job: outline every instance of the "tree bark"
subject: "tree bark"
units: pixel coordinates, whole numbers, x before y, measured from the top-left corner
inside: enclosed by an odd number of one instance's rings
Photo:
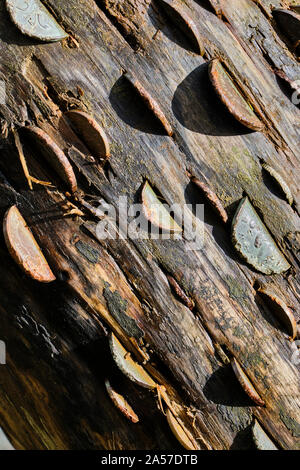
[[[180,449],[158,405],[157,394],[134,385],[118,370],[111,357],[108,338],[111,331],[166,391],[181,421],[203,449],[245,449],[254,447],[250,429],[255,417],[280,449],[300,449],[299,394],[299,365],[293,363],[294,345],[258,295],[256,286],[267,283],[290,307],[300,321],[299,234],[299,109],[292,101],[291,84],[300,78],[298,58],[272,18],[270,5],[287,6],[284,1],[227,0],[221,3],[222,16],[217,16],[209,0],[177,0],[197,26],[205,51],[203,58],[194,52],[187,35],[167,13],[162,2],[146,0],[72,0],[64,1],[45,0],[45,4],[71,37],[62,43],[42,44],[21,34],[11,21],[2,2],[0,8],[0,79],[6,83],[7,103],[0,106],[1,121],[0,198],[1,216],[15,203],[30,226],[58,280],[46,286],[28,279],[10,257],[2,237],[0,246],[1,272],[0,340],[6,341],[7,365],[0,365],[0,425],[16,449]],[[129,204],[137,202],[146,179],[169,205],[205,203],[204,248],[191,251],[188,240],[97,240],[96,233],[97,218],[82,205],[82,199],[96,206],[101,198],[118,209],[119,196],[126,196]],[[286,274],[267,276],[256,272],[239,258],[230,240],[230,223],[242,196],[247,195],[292,267]],[[53,183],[52,188],[36,185],[29,191],[18,157],[12,131],[30,124],[40,127],[54,139],[72,163],[78,180],[78,194],[71,195],[34,145],[20,132],[31,176]],[[208,62],[217,56],[225,61],[231,74],[238,79],[256,105],[265,124],[265,132],[250,132],[234,120],[215,94],[208,79]],[[63,113],[78,108],[89,113],[102,125],[111,143],[111,158],[103,165],[96,164],[79,136],[75,134]],[[237,358],[267,406],[255,406],[243,391],[224,355]],[[189,173],[210,186],[228,212],[229,224],[224,225],[189,178]],[[116,409],[107,394],[104,382],[107,377],[140,417],[138,424],[131,423]],[[174,134],[168,136],[155,114],[146,107],[138,91],[125,75],[134,77],[158,105]],[[263,171],[262,162],[268,163],[286,179],[295,198],[291,207]],[[190,310],[169,284],[170,275],[195,306]],[[83,215],[67,214],[74,208]],[[141,337],[134,337],[138,326]]]

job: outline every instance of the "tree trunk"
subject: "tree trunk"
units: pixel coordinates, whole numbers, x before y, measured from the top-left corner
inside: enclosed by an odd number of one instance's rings
[[[273,19],[270,6],[285,7],[290,1],[229,0],[217,2],[190,0],[172,2],[183,7],[196,26],[205,50],[203,57],[196,52],[185,29],[160,0],[77,0],[43,1],[70,37],[62,42],[42,43],[22,35],[9,18],[3,1],[0,7],[1,64],[0,79],[6,83],[6,105],[1,105],[0,216],[15,203],[34,234],[57,279],[48,285],[35,282],[25,275],[9,255],[3,237],[0,245],[1,275],[0,339],[6,343],[6,365],[0,365],[0,426],[16,449],[181,449],[159,407],[160,392],[143,389],[124,376],[112,359],[108,337],[112,331],[135,358],[166,391],[170,405],[201,449],[252,449],[251,425],[256,418],[279,449],[300,449],[299,394],[299,361],[293,361],[296,347],[257,291],[258,286],[267,284],[291,309],[297,321],[300,317],[299,237],[299,109],[292,101],[292,85],[300,76],[297,55]],[[87,210],[84,201],[96,207],[101,199],[118,209],[119,196],[127,196],[129,205],[138,201],[145,179],[169,205],[205,203],[204,246],[199,250],[190,249],[189,240],[99,240],[96,235],[97,217]],[[285,274],[263,275],[242,261],[232,245],[230,224],[240,201],[246,194],[292,267]],[[225,61],[229,73],[239,81],[266,126],[264,132],[251,132],[239,124],[227,111],[212,88],[208,75],[208,61],[217,57]],[[78,192],[72,196],[21,128],[29,124],[37,126],[53,138],[72,163],[78,182]],[[98,165],[64,114],[71,109],[80,109],[92,115],[105,131],[111,144],[111,158]],[[249,401],[226,359],[236,357],[265,403],[264,408]],[[191,180],[189,174],[206,183],[217,196],[228,213],[229,223],[223,223]],[[105,387],[106,377],[139,415],[139,423],[132,423],[112,404]],[[51,187],[34,184],[30,191],[21,166],[13,134],[18,128],[31,176],[53,183]],[[288,183],[295,200],[291,207],[261,167],[264,162],[273,167]],[[145,91],[161,109],[145,107]],[[221,12],[212,8],[219,2]]]

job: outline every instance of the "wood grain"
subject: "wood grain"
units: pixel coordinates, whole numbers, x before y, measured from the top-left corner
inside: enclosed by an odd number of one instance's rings
[[[201,448],[226,449],[253,448],[251,425],[255,416],[278,448],[299,449],[299,365],[292,364],[293,344],[257,293],[258,286],[266,282],[292,309],[299,322],[299,230],[299,109],[291,100],[291,94],[274,72],[274,68],[283,71],[292,82],[300,77],[297,57],[277,31],[269,14],[271,2],[244,0],[223,2],[221,20],[204,0],[185,0],[185,6],[203,41],[205,52],[203,58],[189,50],[188,38],[169,21],[158,2],[148,0],[98,1],[88,0],[46,1],[46,5],[71,38],[66,44],[40,44],[20,34],[12,24],[2,2],[0,9],[0,79],[6,83],[7,101],[1,106],[0,215],[15,203],[27,221],[58,280],[51,286],[41,286],[26,278],[8,255],[3,238],[0,246],[1,300],[0,314],[1,338],[7,345],[7,366],[0,365],[0,426],[17,449],[180,449],[157,405],[157,393],[146,391],[129,382],[116,368],[110,355],[107,336],[111,330],[160,385],[164,386],[172,405]],[[118,208],[118,198],[126,195],[129,204],[136,202],[146,178],[168,204],[205,203],[204,246],[196,252],[187,240],[96,240],[96,218],[79,203],[82,198],[97,208],[100,198]],[[254,271],[239,259],[230,241],[230,222],[242,197],[247,195],[292,267],[285,275],[265,276]],[[22,140],[31,176],[54,183],[53,189],[35,185],[32,192],[27,187],[10,129],[35,124],[48,133],[71,160],[80,190],[77,198],[65,193],[58,177],[23,136]],[[267,128],[261,133],[246,130],[230,116],[211,87],[208,76],[208,61],[220,57],[243,87]],[[98,164],[63,115],[69,109],[81,109],[91,114],[106,132],[111,148],[111,158],[104,168]],[[237,359],[267,406],[255,407],[241,389],[229,365],[223,364],[219,349]],[[164,134],[156,119],[124,76],[125,72],[132,74],[158,105],[174,131],[173,138]],[[223,225],[202,194],[190,181],[189,174],[206,183],[217,196],[229,216],[229,224]],[[141,421],[131,424],[114,407],[105,390],[105,378],[133,407]],[[295,202],[291,207],[262,170],[263,162],[275,168],[289,184]],[[191,311],[172,291],[167,277],[171,275],[195,306]],[[84,212],[85,216],[66,215],[75,208]],[[191,209],[189,219],[195,218]]]

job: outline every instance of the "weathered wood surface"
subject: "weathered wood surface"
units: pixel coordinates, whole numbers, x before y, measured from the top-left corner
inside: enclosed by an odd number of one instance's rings
[[[0,425],[17,449],[76,449],[80,448],[131,449],[172,449],[179,447],[158,407],[155,393],[139,389],[120,374],[112,363],[106,335],[112,330],[139,361],[144,355],[124,325],[127,315],[133,318],[144,334],[143,341],[151,360],[144,366],[166,389],[185,424],[205,449],[201,436],[212,449],[253,448],[249,428],[255,415],[279,448],[298,449],[300,445],[299,401],[299,367],[292,363],[293,345],[255,292],[259,283],[268,282],[291,307],[298,321],[299,317],[299,109],[291,101],[291,92],[273,70],[281,70],[291,82],[300,78],[298,59],[275,28],[269,13],[274,1],[228,0],[222,2],[222,18],[218,18],[208,1],[181,1],[198,28],[205,48],[204,58],[192,52],[184,34],[166,16],[161,2],[146,0],[99,1],[87,0],[45,1],[59,22],[74,39],[64,43],[42,44],[22,36],[9,19],[2,1],[0,9],[0,78],[6,82],[7,104],[0,107],[2,121],[0,202],[2,215],[15,202],[34,232],[58,280],[51,285],[40,285],[26,278],[10,258],[2,238],[1,245],[1,339],[7,343],[7,366],[0,366]],[[25,146],[31,174],[56,186],[50,189],[37,185],[30,192],[21,169],[11,132],[5,137],[5,131],[31,123],[47,131],[73,161],[82,197],[87,194],[106,201],[116,206],[120,195],[128,197],[129,204],[135,201],[146,177],[168,203],[206,203],[188,177],[187,172],[208,183],[221,200],[231,220],[242,195],[247,194],[292,266],[285,275],[263,276],[249,268],[237,257],[230,240],[230,231],[205,204],[205,246],[199,251],[188,250],[189,241],[157,240],[96,241],[95,233],[96,219],[87,212],[84,217],[65,216],[77,201],[66,194],[64,186],[29,142]],[[238,77],[260,108],[267,130],[261,134],[245,130],[227,113],[215,95],[208,80],[207,62],[214,57],[223,57],[233,75]],[[112,156],[103,171],[91,161],[87,150],[73,133],[62,113],[75,106],[92,113],[110,138]],[[228,365],[222,363],[218,350],[218,344],[239,360],[267,406],[258,408],[247,399]],[[130,72],[156,100],[174,130],[174,137],[167,137],[123,75]],[[123,393],[140,418],[138,425],[126,421],[110,401],[103,385],[106,377],[113,378],[119,392]],[[291,208],[261,170],[264,161],[273,166],[288,181],[296,203]],[[172,275],[196,305],[192,312],[172,294],[166,275]],[[289,3],[277,1],[279,7]]]

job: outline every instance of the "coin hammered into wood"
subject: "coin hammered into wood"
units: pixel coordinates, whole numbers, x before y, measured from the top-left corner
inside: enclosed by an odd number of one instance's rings
[[[3,229],[6,245],[12,257],[25,273],[30,277],[40,282],[47,283],[54,281],[56,278],[53,273],[40,248],[26,222],[16,206],[12,206],[6,213],[3,223]]]
[[[106,134],[104,130],[92,116],[85,112],[80,110],[71,110],[66,113],[67,118],[69,119],[74,129],[78,135],[82,139],[86,146],[98,160],[107,160],[110,156],[110,146],[109,141]]]
[[[158,4],[162,5],[166,13],[174,22],[188,38],[192,45],[195,52],[203,56],[205,52],[199,32],[197,27],[195,23],[191,18],[186,10],[185,6],[180,2],[172,0],[156,0]]]
[[[145,388],[152,389],[156,388],[156,384],[150,376],[145,370],[145,369],[132,359],[129,354],[119,341],[114,334],[111,334],[109,341],[111,352],[114,360],[116,364],[123,373],[132,381],[141,386]]]
[[[197,444],[196,441],[192,440],[192,439],[188,430],[184,428],[183,427],[173,415],[171,411],[167,408],[166,413],[167,420],[171,430],[175,437],[186,450],[200,450],[200,448]]]
[[[139,419],[137,415],[129,404],[122,395],[121,395],[114,390],[111,385],[108,379],[106,379],[105,382],[106,389],[108,393],[109,396],[114,404],[121,412],[128,419],[132,422],[135,423],[139,422]]]
[[[55,42],[63,40],[69,36],[53,17],[40,0],[6,0],[6,6],[11,18],[14,23],[23,34],[33,38],[47,42]]]
[[[273,168],[269,165],[265,163],[262,166],[265,171],[269,173],[269,175],[271,175],[278,185],[283,193],[284,193],[285,197],[290,205],[294,204],[293,203],[293,196],[291,191],[288,185],[282,176]]]
[[[202,182],[197,178],[192,176],[191,180],[202,192],[215,212],[218,214],[222,221],[226,224],[228,220],[228,215],[221,202],[217,195],[208,187],[208,185],[203,182]]]
[[[299,450],[299,341],[291,342],[258,294],[258,285],[271,285],[299,321],[299,275],[300,245],[298,177],[300,160],[297,98],[299,67],[272,15],[272,6],[291,3],[285,0],[173,0],[182,6],[196,25],[205,46],[205,58],[200,57],[176,21],[172,21],[155,0],[41,0],[58,22],[71,36],[60,43],[45,43],[26,37],[13,25],[2,1],[0,29],[0,112],[4,127],[0,163],[0,204],[2,214],[15,203],[28,223],[58,282],[43,285],[27,277],[9,254],[3,239],[0,288],[1,304],[0,320],[1,426],[13,446],[19,450],[49,450],[96,449],[137,451],[142,449],[167,454],[182,448],[179,439],[188,440],[188,449],[214,450],[255,449],[251,426],[255,418],[271,441],[280,449]],[[208,192],[205,199],[186,175],[188,168],[218,196],[231,221],[240,200],[246,194],[280,250],[292,266],[286,273],[267,278],[239,259],[230,243],[229,226],[222,224],[221,215],[210,213]],[[130,206],[140,202],[145,180],[187,236],[171,235],[157,229],[140,237],[115,235],[98,207],[103,201],[116,212],[116,223],[123,219],[119,201],[126,197]],[[216,94],[208,76],[208,61],[218,56],[233,83],[265,127],[263,133],[248,131],[231,115]],[[57,176],[22,127],[32,125],[42,128],[69,158],[81,187],[73,194]],[[83,110],[103,127],[110,141],[112,161],[98,159],[65,114],[69,110]],[[146,389],[129,380],[114,362],[109,347],[108,333],[112,330],[125,349],[124,365],[130,357],[149,374],[156,386]],[[235,356],[267,407],[257,407],[244,391],[228,365]],[[264,160],[287,181],[295,199],[291,209],[260,165]],[[132,424],[112,402],[104,385],[107,377],[113,390],[124,398],[141,420]],[[195,210],[202,201],[209,212],[203,225],[204,244],[197,248],[188,234],[189,223],[193,221],[193,234],[201,235]],[[154,99],[170,125],[174,138],[170,138],[151,108]],[[124,76],[128,70],[150,95],[148,104]],[[141,204],[136,205],[142,230],[150,232],[150,223],[143,217]],[[192,204],[185,222],[174,203]],[[164,414],[169,410],[175,419],[176,440]],[[107,228],[108,237],[97,237],[98,223]],[[48,189],[33,177],[51,181],[55,186]],[[66,210],[78,214],[84,208],[83,217],[64,217]],[[196,304],[192,311],[188,310],[186,294]],[[178,282],[170,290],[167,274]],[[128,411],[121,398],[118,405]],[[261,243],[254,238],[255,249]]]
[[[148,182],[146,181],[142,190],[142,197],[143,211],[144,215],[148,221],[156,227],[163,230],[169,231],[172,233],[181,233],[182,229],[171,216],[164,204],[160,201],[158,197]]]
[[[195,305],[194,301],[188,297],[179,285],[173,276],[167,275],[167,278],[172,290],[175,294],[181,301],[183,304],[187,306],[190,310],[194,310]]]
[[[160,123],[162,127],[168,136],[172,136],[174,132],[172,127],[170,123],[156,100],[152,98],[151,94],[147,91],[144,87],[130,72],[125,72],[124,76],[139,95],[145,104],[155,117]]]
[[[56,172],[58,175],[66,184],[73,193],[77,191],[77,180],[75,174],[71,165],[68,159],[65,154],[54,141],[46,132],[39,128],[34,126],[27,127],[23,127],[24,131],[28,134],[34,143],[38,148],[43,156],[48,162]]]
[[[288,270],[290,265],[277,246],[271,235],[263,223],[247,197],[244,197],[240,203],[233,219],[232,226],[232,241],[235,248],[242,258],[250,265],[257,270],[265,274],[271,274],[275,273],[279,274]]]
[[[262,428],[257,420],[254,420],[254,422],[252,426],[252,436],[257,449],[260,450],[278,450],[278,449],[265,432]]]
[[[264,124],[260,121],[239,90],[227,72],[219,59],[213,59],[209,65],[209,76],[213,86],[217,94],[230,113],[242,124],[249,129],[256,131],[262,131],[264,128]]]
[[[234,357],[231,362],[232,368],[239,382],[243,389],[246,393],[251,399],[254,402],[259,406],[265,406],[265,403],[261,398],[255,389],[249,378],[247,376],[238,362]]]
[[[260,287],[257,292],[266,300],[270,308],[271,312],[275,314],[280,322],[285,326],[293,341],[297,336],[297,323],[295,318],[291,310],[282,299],[281,299],[274,293],[270,287],[266,286],[267,287]]]

